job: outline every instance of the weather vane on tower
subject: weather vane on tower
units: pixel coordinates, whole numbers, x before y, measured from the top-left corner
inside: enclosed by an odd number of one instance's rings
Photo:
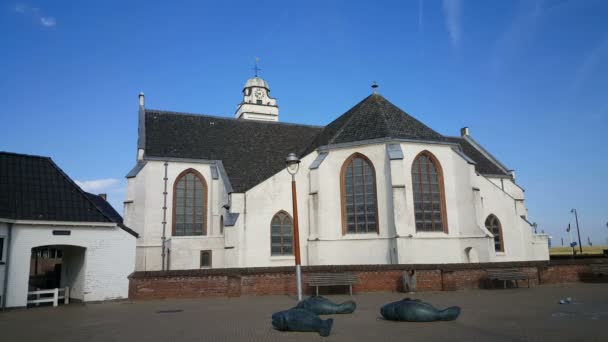
[[[260,72],[261,70],[258,66],[259,61],[259,57],[256,57],[255,64],[253,68],[253,69],[255,73],[255,77],[258,77],[259,70]]]

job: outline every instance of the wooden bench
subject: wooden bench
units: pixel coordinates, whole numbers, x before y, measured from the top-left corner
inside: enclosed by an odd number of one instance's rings
[[[515,281],[516,286],[519,287],[518,282],[520,280],[528,280],[528,287],[530,287],[530,279],[528,274],[518,269],[512,268],[501,268],[499,269],[487,269],[486,271],[488,275],[488,280],[498,280],[504,282],[504,289],[507,285],[507,281]]]
[[[595,276],[608,276],[608,263],[604,264],[591,264],[591,273]]]
[[[309,286],[316,286],[316,295],[319,296],[319,286],[341,286],[339,285],[349,286],[350,295],[352,296],[352,286],[358,282],[356,274],[351,273],[315,273],[307,275],[307,282]]]

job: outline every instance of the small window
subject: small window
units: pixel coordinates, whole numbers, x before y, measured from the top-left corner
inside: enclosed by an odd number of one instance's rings
[[[260,104],[259,105],[263,104],[262,101],[263,100],[256,100],[256,104]]]
[[[496,252],[504,252],[504,243],[502,235],[502,228],[501,224],[499,220],[495,215],[491,214],[487,218],[485,222],[485,226],[494,236],[494,247]]]
[[[200,267],[203,268],[211,268],[212,262],[212,252],[209,250],[205,250],[200,252]]]
[[[223,235],[224,231],[224,221],[223,216],[220,216],[220,234]]]
[[[271,255],[275,256],[282,255],[293,255],[293,230],[291,217],[285,211],[281,211],[274,215],[271,221]]]
[[[0,261],[3,261],[4,259],[3,255],[4,245],[4,238],[2,237],[0,237]]]

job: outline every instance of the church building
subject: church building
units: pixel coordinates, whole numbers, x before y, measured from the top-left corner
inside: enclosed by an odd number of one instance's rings
[[[403,111],[375,91],[325,127],[280,122],[277,100],[271,97],[268,82],[256,76],[245,83],[242,100],[232,118],[147,109],[143,93],[139,97],[139,122],[136,165],[127,175],[128,184],[124,210],[124,223],[139,234],[136,253],[136,270],[141,271],[209,268],[294,266],[294,239],[299,238],[302,265],[427,264],[549,260],[547,235],[535,234],[528,217],[523,188],[516,183],[514,172],[500,162],[471,136],[468,128],[462,128],[459,136],[443,136]],[[291,152],[301,160],[296,174],[299,236],[293,234],[291,177],[284,161]]]

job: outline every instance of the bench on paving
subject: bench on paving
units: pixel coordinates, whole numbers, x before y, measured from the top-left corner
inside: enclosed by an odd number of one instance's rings
[[[520,280],[528,280],[528,287],[530,287],[530,279],[528,274],[518,269],[514,268],[501,268],[499,269],[487,269],[488,278],[490,281],[493,280],[503,281],[505,289],[507,285],[507,281],[515,281],[516,286],[519,287],[518,282]]]
[[[591,269],[591,273],[595,276],[608,276],[608,264],[592,264],[590,265]]]
[[[307,282],[309,286],[316,286],[316,295],[319,296],[319,286],[349,286],[350,295],[352,296],[352,286],[358,282],[356,274],[351,273],[313,273],[307,275]]]

